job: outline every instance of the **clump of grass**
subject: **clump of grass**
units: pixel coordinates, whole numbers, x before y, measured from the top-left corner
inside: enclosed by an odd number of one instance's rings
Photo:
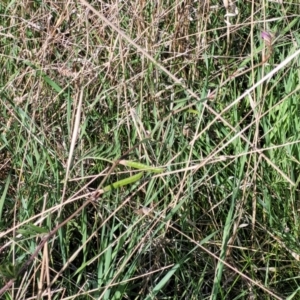
[[[81,1],[75,3],[37,2],[19,3],[6,1],[0,5],[1,60],[0,89],[1,108],[0,235],[0,294],[7,299],[51,298],[58,299],[296,299],[299,294],[298,208],[299,180],[298,67],[299,19],[290,17],[299,7],[291,1],[283,6],[273,1],[267,5],[244,3],[226,7],[212,1],[165,1],[155,4],[150,1],[118,2]]]

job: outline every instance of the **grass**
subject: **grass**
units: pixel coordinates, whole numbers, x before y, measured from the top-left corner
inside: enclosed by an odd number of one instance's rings
[[[0,299],[296,299],[300,299],[299,255],[299,172],[300,168],[299,79],[300,7],[297,1],[236,2],[236,6],[226,8],[218,1],[137,1],[61,1],[0,2],[0,64],[0,120],[1,124],[0,147]],[[261,35],[262,30],[272,34],[267,38]]]

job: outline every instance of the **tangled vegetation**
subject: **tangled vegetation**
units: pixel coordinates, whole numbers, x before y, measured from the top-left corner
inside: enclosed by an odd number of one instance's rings
[[[75,0],[61,1],[0,1],[0,127],[0,299],[179,299],[300,299],[299,259],[300,203],[300,120],[299,83],[300,5],[297,0],[257,1],[206,0],[118,1]]]

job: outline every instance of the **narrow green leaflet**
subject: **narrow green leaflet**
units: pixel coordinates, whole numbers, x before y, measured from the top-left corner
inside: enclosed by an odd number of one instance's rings
[[[177,264],[172,267],[172,268],[156,285],[153,289],[152,293],[146,297],[146,300],[154,299],[156,294],[160,292],[164,286],[168,283],[170,279],[173,275],[178,269],[180,266],[180,264]]]
[[[17,232],[25,236],[31,236],[39,234],[44,234],[49,233],[49,231],[48,229],[44,227],[40,227],[33,224],[26,224],[23,229],[19,229]]]
[[[113,183],[103,188],[104,193],[105,192],[109,191],[113,189],[119,188],[119,187],[134,183],[135,182],[137,181],[143,176],[144,172],[141,172],[135,175],[119,181]]]
[[[158,173],[162,173],[164,170],[164,168],[158,167],[153,167],[137,162],[125,160],[121,160],[119,163],[126,166],[141,170],[148,172]]]

